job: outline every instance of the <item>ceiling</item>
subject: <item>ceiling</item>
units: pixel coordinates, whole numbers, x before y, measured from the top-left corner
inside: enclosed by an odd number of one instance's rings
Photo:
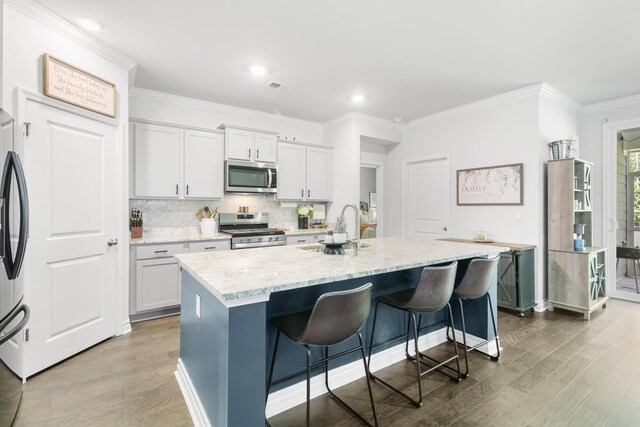
[[[488,0],[429,1],[421,0],[215,0],[154,1],[150,0],[37,0],[46,7],[74,23],[78,15],[93,17],[105,26],[93,35],[140,63],[133,86],[319,122],[323,122],[352,111],[388,119],[400,117],[406,121],[540,82],[548,83],[583,104],[587,104],[640,93],[640,32],[638,28],[639,0],[538,0],[534,1]],[[249,74],[248,67],[256,61],[265,65],[269,73],[260,79]],[[349,97],[358,91],[366,96],[365,102],[354,106]],[[292,86],[289,90],[267,88],[271,80]]]

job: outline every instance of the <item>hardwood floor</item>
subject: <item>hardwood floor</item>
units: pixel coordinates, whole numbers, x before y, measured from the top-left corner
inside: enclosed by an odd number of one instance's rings
[[[541,426],[550,425],[587,426],[640,426],[640,305],[611,299],[607,309],[595,312],[590,322],[582,321],[582,315],[564,311],[527,314],[523,319],[506,310],[499,313],[499,326],[503,353],[499,362],[492,362],[477,352],[472,353],[470,362],[471,376],[458,385],[435,373],[424,377],[425,401],[418,410],[375,382],[373,388],[380,425],[393,426]],[[106,341],[30,379],[25,386],[22,406],[16,421],[16,426],[146,426],[187,426],[192,424],[173,374],[177,361],[179,344],[177,316],[135,324],[132,333]],[[354,426],[359,424],[326,395],[312,401],[312,426]],[[406,387],[405,392],[415,393],[412,364],[403,361],[378,373],[384,378]],[[336,390],[369,418],[370,412],[364,379]],[[304,404],[269,419],[275,427],[303,425]],[[450,344],[444,344],[429,351],[436,355],[453,350]]]

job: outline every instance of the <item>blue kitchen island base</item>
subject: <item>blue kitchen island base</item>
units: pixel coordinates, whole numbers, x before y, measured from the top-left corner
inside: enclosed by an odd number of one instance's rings
[[[232,426],[264,426],[266,377],[274,342],[275,330],[269,323],[270,318],[311,308],[320,294],[334,290],[355,288],[370,281],[373,285],[373,296],[414,287],[423,267],[415,267],[407,269],[275,292],[242,305],[225,304],[187,270],[182,272],[182,297],[180,343],[180,358],[177,376],[195,425]],[[273,388],[270,400],[270,415],[304,402],[304,377]],[[484,339],[493,338],[487,305],[482,300],[465,302],[468,334]],[[304,368],[304,355],[299,346],[282,337],[275,378],[283,377]],[[406,317],[397,311],[380,309],[375,341],[382,341],[402,335],[406,327]],[[423,317],[421,326],[422,344],[430,347],[445,341],[446,313],[442,312]],[[332,363],[332,384],[337,387],[365,375],[357,359],[357,355],[353,355],[353,359]],[[372,371],[404,359],[404,344],[397,341],[377,349],[372,360]],[[469,259],[459,259],[458,282],[466,270]],[[456,303],[452,305],[457,330],[460,322]],[[318,381],[314,395],[324,393],[324,384]],[[370,318],[363,332],[368,347]],[[493,299],[497,296],[495,280],[490,292]],[[319,356],[319,348],[314,355]]]

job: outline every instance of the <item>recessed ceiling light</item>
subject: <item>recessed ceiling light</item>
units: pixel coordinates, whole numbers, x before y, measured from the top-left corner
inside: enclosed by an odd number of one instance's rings
[[[104,27],[99,22],[93,19],[86,17],[78,17],[77,20],[78,24],[83,28],[90,31],[98,31],[102,29]]]
[[[355,94],[351,96],[351,101],[354,103],[359,104],[365,101],[365,96],[361,94]]]
[[[251,73],[255,76],[261,76],[265,75],[267,71],[266,67],[260,64],[254,64],[249,69]]]

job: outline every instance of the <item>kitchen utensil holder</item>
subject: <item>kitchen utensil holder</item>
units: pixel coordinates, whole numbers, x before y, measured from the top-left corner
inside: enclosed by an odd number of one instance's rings
[[[133,238],[140,238],[142,237],[142,233],[143,227],[139,226],[141,227],[131,227],[130,230],[130,237]]]
[[[214,236],[217,232],[217,221],[216,219],[208,218],[204,218],[200,220],[200,227],[201,235],[204,236]]]

